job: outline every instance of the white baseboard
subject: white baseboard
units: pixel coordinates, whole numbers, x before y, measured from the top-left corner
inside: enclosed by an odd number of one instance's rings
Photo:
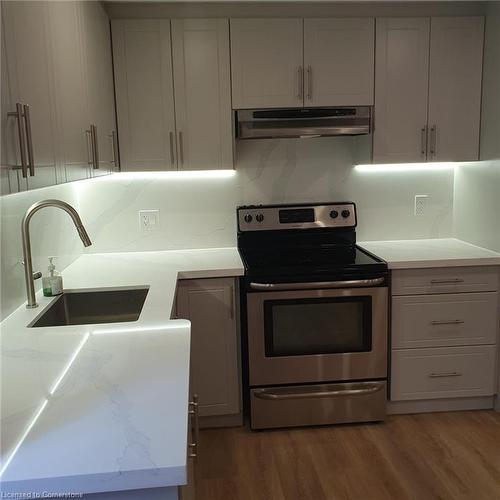
[[[389,401],[387,407],[387,414],[406,414],[415,413],[438,412],[486,409],[493,409],[495,405],[494,400],[494,396],[489,396],[485,397],[461,398],[408,401]],[[497,411],[500,411],[499,402],[497,402]]]

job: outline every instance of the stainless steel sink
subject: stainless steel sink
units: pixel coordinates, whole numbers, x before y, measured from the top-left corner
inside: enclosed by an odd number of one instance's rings
[[[139,317],[149,290],[148,286],[123,289],[76,290],[64,292],[51,306],[43,311],[28,327],[42,327],[127,322],[136,321]]]

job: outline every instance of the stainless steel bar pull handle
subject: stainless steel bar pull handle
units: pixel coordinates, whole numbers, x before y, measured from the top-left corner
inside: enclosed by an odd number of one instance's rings
[[[302,66],[298,66],[298,91],[297,98],[302,101],[303,100],[304,84],[304,71]]]
[[[356,287],[366,287],[384,284],[385,278],[374,278],[376,279],[354,280],[324,282],[291,283],[260,283],[250,282],[250,288],[257,290],[267,291],[282,290],[297,290],[320,289]]]
[[[430,282],[432,284],[452,284],[463,283],[464,281],[464,279],[458,278],[453,278],[451,279],[431,279]]]
[[[179,146],[179,158],[181,166],[184,165],[184,151],[183,136],[183,132],[181,131],[178,132]]]
[[[313,93],[312,84],[312,67],[309,65],[307,68],[307,73],[308,87],[307,98],[310,100],[312,100],[312,91]]]
[[[194,434],[194,439],[188,444],[189,450],[189,458],[198,458],[199,440],[199,410],[198,395],[194,393],[193,397],[193,401],[189,402],[188,414],[192,422],[192,434]]]
[[[431,321],[431,325],[433,326],[448,325],[454,325],[463,324],[466,322],[463,320],[456,319],[452,320],[437,320]]]
[[[24,104],[23,106],[24,118],[26,133],[27,146],[28,160],[28,164],[30,176],[35,176],[35,170],[34,157],[32,136],[31,127],[30,116],[29,105]]]
[[[436,378],[453,377],[462,376],[462,373],[457,371],[452,371],[454,372],[446,372],[434,373],[430,373],[429,376],[431,378]]]
[[[117,138],[117,134],[115,130],[113,130],[109,136],[111,140],[112,144],[111,143],[112,149],[112,159],[111,161],[115,167],[119,168],[119,155]]]
[[[430,152],[431,158],[435,158],[437,153],[437,126],[433,125],[430,130],[431,130],[430,145]]]
[[[27,178],[28,174],[28,165],[26,155],[26,144],[25,129],[22,122],[23,118],[23,105],[20,103],[16,103],[16,111],[8,112],[8,116],[15,116],[17,121],[17,125],[18,131],[20,154],[21,166],[22,174],[23,178]]]
[[[292,391],[283,391],[272,389],[259,389],[254,391],[254,396],[260,399],[271,400],[309,399],[318,398],[343,397],[358,396],[372,394],[382,389],[385,385],[378,383],[371,384],[365,384],[367,387],[345,388],[334,388],[330,389],[326,387],[315,388]]]
[[[94,159],[93,146],[92,133],[90,128],[86,130],[85,131],[86,136],[87,140],[88,158],[88,165],[94,166],[93,165]]]
[[[170,154],[171,162],[172,167],[175,167],[175,155],[174,150],[175,146],[174,139],[174,134],[171,130],[169,133],[170,150]]]
[[[93,123],[90,128],[91,132],[91,136],[93,147],[92,146],[93,154],[93,169],[99,169],[99,152],[98,147],[97,126]]]
[[[423,126],[421,130],[421,153],[422,159],[426,159],[427,155],[427,126]]]

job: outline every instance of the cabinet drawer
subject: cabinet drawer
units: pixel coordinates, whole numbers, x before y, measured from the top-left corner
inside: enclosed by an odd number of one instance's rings
[[[392,275],[392,295],[439,294],[448,293],[469,292],[498,291],[498,268],[494,267],[454,267],[452,268],[438,268],[402,270],[394,271]]]
[[[392,347],[397,348],[435,347],[483,344],[496,344],[498,320],[498,294],[494,292],[482,293],[403,296],[394,297],[392,301]]]
[[[496,346],[473,346],[464,347],[393,350],[392,355],[391,394],[391,401],[484,396],[494,395],[495,388]]]

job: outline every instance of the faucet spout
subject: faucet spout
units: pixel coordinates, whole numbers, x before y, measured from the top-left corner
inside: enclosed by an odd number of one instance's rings
[[[67,203],[60,200],[50,199],[38,202],[29,207],[22,220],[21,226],[25,277],[27,296],[27,308],[34,308],[38,307],[35,296],[33,266],[32,262],[31,245],[29,227],[31,219],[35,213],[44,208],[51,207],[62,209],[70,216],[81,239],[84,246],[87,247],[91,245],[91,241],[78,213],[72,206]]]

